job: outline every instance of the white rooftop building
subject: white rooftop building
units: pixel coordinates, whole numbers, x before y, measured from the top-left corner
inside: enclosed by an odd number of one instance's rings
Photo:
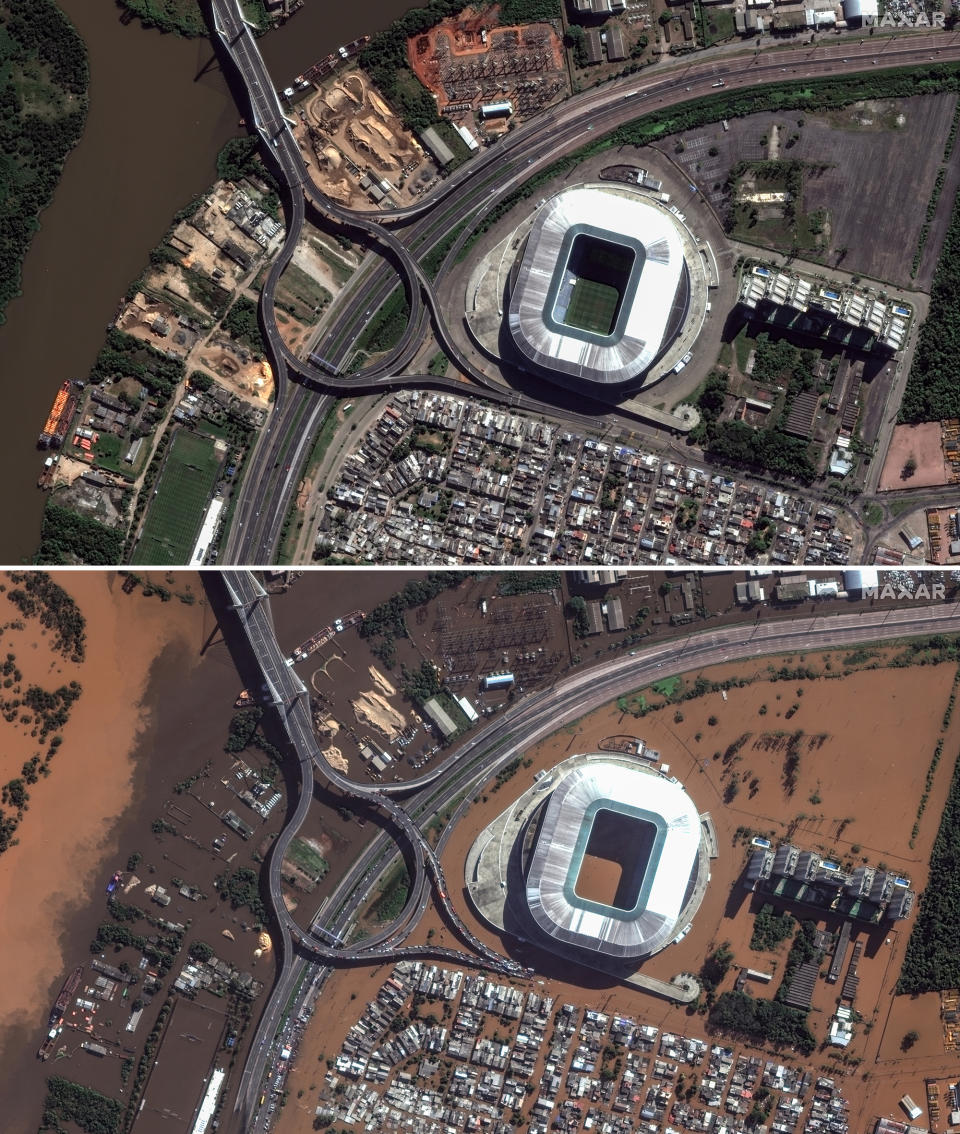
[[[508,323],[512,340],[521,354],[537,367],[583,384],[610,386],[622,385],[645,373],[677,336],[689,313],[690,285],[684,241],[690,239],[678,217],[646,195],[620,187],[586,186],[563,191],[542,206],[530,232],[510,296]],[[605,297],[609,306],[601,313],[591,301]]]
[[[641,958],[662,949],[677,936],[681,917],[690,920],[707,881],[701,876],[701,820],[694,803],[679,782],[638,766],[633,768],[597,757],[596,761],[575,768],[561,778],[547,802],[527,872],[526,903],[539,928],[558,941],[617,958]],[[581,892],[581,871],[587,854],[609,857],[601,850],[604,843],[617,846],[621,872],[615,896],[604,903]]]

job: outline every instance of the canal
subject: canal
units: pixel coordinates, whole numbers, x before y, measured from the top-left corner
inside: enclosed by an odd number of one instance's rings
[[[5,414],[13,424],[0,451],[0,482],[6,485],[7,519],[0,536],[0,563],[27,562],[37,547],[45,495],[35,486],[43,461],[34,444],[56,389],[65,378],[86,376],[127,285],[144,266],[147,251],[160,239],[174,213],[214,180],[217,150],[238,131],[239,114],[206,40],[189,41],[143,29],[136,21],[123,27],[113,0],[58,0],[87,44],[90,60],[90,110],[83,138],[68,160],[51,206],[45,211],[23,266],[22,296],[9,304],[0,334],[0,368],[6,397]],[[329,4],[329,0],[309,0],[286,24],[261,39],[261,47],[278,87],[344,42],[382,27],[411,6],[408,0],[372,0],[362,8]]]

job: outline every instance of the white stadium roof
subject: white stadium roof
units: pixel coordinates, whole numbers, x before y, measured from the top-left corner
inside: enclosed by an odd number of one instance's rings
[[[606,385],[626,383],[645,372],[662,353],[677,328],[676,307],[679,291],[685,295],[685,259],[677,221],[661,204],[621,187],[588,186],[563,191],[541,207],[530,233],[509,304],[509,327],[514,344],[530,362],[568,377]],[[640,270],[633,272],[614,335],[603,336],[583,333],[550,317],[555,303],[555,276],[566,265],[565,243],[571,230],[584,231],[595,237],[638,249]]]
[[[526,891],[528,909],[539,927],[554,939],[622,959],[646,956],[666,946],[677,934],[677,923],[685,906],[691,876],[697,867],[701,836],[700,816],[680,782],[616,763],[600,760],[575,768],[558,783],[547,802],[527,876]],[[627,910],[581,898],[574,888],[597,811],[607,809],[653,825],[656,831],[634,908]]]

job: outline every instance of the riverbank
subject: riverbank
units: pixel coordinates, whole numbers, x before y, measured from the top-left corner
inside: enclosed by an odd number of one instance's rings
[[[201,38],[207,36],[208,30],[203,14],[196,0],[117,0],[117,4],[124,12],[124,19],[128,21],[136,19],[146,28],[179,35],[185,38]],[[267,28],[270,21],[262,0],[242,0],[245,16],[263,30]]]
[[[0,3],[0,92],[5,110],[0,119],[0,147],[5,155],[14,155],[3,167],[4,195],[0,216],[4,222],[0,245],[0,325],[4,322],[7,303],[20,293],[22,265],[44,210],[51,202],[67,157],[83,133],[88,107],[89,69],[85,45],[77,30],[53,0],[35,0],[28,17],[19,14],[9,0]]]

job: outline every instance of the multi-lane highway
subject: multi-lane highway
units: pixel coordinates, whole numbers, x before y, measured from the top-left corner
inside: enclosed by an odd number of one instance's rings
[[[450,759],[421,778],[390,788],[408,797],[401,809],[382,788],[355,783],[328,766],[318,751],[304,689],[277,642],[267,599],[252,573],[233,572],[204,578],[208,593],[245,683],[257,671],[264,704],[273,708],[290,741],[291,757],[299,763],[300,793],[267,863],[270,903],[280,931],[279,949],[280,973],[255,1035],[236,1101],[236,1112],[246,1122],[252,1117],[274,1034],[307,965],[318,962],[330,966],[378,963],[403,957],[430,956],[507,973],[518,972],[520,967],[483,943],[467,927],[454,909],[438,858],[421,833],[425,823],[465,793],[467,798],[505,763],[564,724],[628,691],[673,674],[746,657],[851,646],[879,640],[955,631],[960,606],[904,604],[903,608],[736,625],[679,637],[568,675],[545,691],[521,698],[491,723],[475,731]],[[343,792],[386,810],[412,851],[414,873],[407,906],[395,924],[351,947],[340,943],[383,866],[397,851],[389,832],[380,832],[346,874],[325,909],[324,923],[301,929],[285,910],[280,889],[280,863],[311,804],[314,765]],[[426,908],[430,885],[446,919],[474,953],[401,944]],[[240,633],[227,634],[232,619]]]
[[[263,286],[260,317],[277,384],[276,403],[239,489],[233,524],[220,555],[223,562],[270,563],[313,438],[336,394],[379,392],[406,385],[465,392],[463,381],[403,373],[420,347],[429,322],[446,354],[486,399],[592,425],[602,416],[623,416],[611,407],[585,406],[579,414],[544,400],[534,383],[527,394],[491,382],[461,351],[447,329],[439,297],[444,268],[431,280],[418,262],[461,224],[466,224],[447,256],[448,264],[485,214],[517,187],[558,158],[643,113],[717,95],[712,88],[722,81],[728,91],[805,78],[847,74],[868,69],[954,62],[960,58],[960,37],[951,32],[932,32],[882,40],[787,48],[761,55],[746,48],[741,54],[703,55],[694,62],[680,61],[579,94],[518,128],[463,166],[421,203],[406,209],[370,215],[351,211],[325,197],[305,174],[303,159],[252,33],[241,17],[235,0],[209,0],[216,34],[245,85],[253,123],[263,139],[265,156],[278,174],[284,191],[287,227],[285,243]],[[318,223],[332,224],[361,237],[384,255],[364,286],[353,290],[327,335],[308,362],[295,357],[282,341],[274,316],[274,289],[298,242],[309,208]],[[350,375],[339,373],[364,322],[398,285],[406,292],[411,314],[404,334],[392,351],[373,366]],[[402,226],[403,240],[387,229],[387,225]],[[637,432],[638,421],[628,416],[628,427]],[[640,432],[656,432],[640,421]]]

